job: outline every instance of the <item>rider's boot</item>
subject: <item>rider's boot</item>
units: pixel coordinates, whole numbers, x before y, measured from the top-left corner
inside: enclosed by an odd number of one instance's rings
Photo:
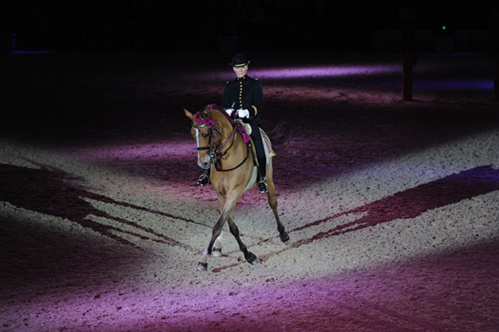
[[[209,184],[210,182],[210,168],[206,169],[204,173],[197,179],[196,184],[198,186],[204,186]]]
[[[259,180],[258,184],[259,192],[262,193],[266,193],[268,192],[268,188],[266,183],[265,176],[262,176],[262,174],[265,174],[265,170],[266,166],[264,163],[262,168],[262,166],[257,167],[259,168],[258,176]]]
[[[268,191],[267,185],[265,181],[265,178],[261,178],[259,182],[258,181],[259,192],[262,193],[267,193]]]

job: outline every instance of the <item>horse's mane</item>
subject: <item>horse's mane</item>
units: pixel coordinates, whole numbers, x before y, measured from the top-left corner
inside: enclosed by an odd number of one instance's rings
[[[205,112],[212,110],[218,111],[221,114],[227,119],[232,126],[236,125],[235,124],[232,118],[225,112],[223,108],[216,104],[208,104],[204,109]]]
[[[270,133],[268,136],[269,137],[274,151],[278,152],[284,150],[289,140],[291,132],[289,128],[285,124],[282,119],[277,125]],[[223,108],[216,104],[208,104],[204,109],[204,113],[207,115],[208,112],[213,113],[213,112],[220,113],[230,124],[234,128],[240,133],[243,138],[243,142],[247,143],[250,139],[245,130],[235,124],[234,120],[227,114]]]
[[[240,133],[243,139],[244,143],[248,143],[250,139],[249,136],[243,128],[235,124],[234,120],[227,114],[223,108],[216,104],[210,104],[205,107],[203,112],[207,115],[209,114],[207,113],[217,113],[221,114],[223,118],[224,118],[228,121],[232,128],[236,128],[236,131]]]

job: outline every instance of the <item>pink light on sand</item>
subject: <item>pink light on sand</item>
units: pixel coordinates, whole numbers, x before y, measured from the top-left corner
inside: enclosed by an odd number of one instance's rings
[[[152,142],[141,144],[124,144],[104,145],[82,149],[79,154],[84,159],[88,161],[94,161],[105,162],[121,160],[123,161],[144,160],[163,160],[161,159],[189,160],[196,157],[196,150],[195,143],[190,139],[188,131],[185,139],[181,142]]]
[[[256,77],[271,79],[281,79],[304,78],[309,77],[314,78],[351,76],[360,75],[391,74],[399,72],[400,70],[398,66],[392,65],[365,65],[361,66],[353,65],[330,65],[328,66],[293,67],[261,69],[252,70],[252,75]]]
[[[483,284],[492,284],[494,276],[494,252],[498,244],[486,243],[461,250],[469,255],[469,261],[456,259],[455,252],[445,253],[341,273],[329,273],[319,277],[293,280],[284,278],[270,270],[264,285],[255,285],[251,278],[240,276],[240,284],[224,282],[223,278],[200,277],[186,274],[186,278],[198,280],[195,285],[172,288],[172,283],[166,279],[154,278],[144,272],[115,276],[120,281],[108,286],[94,287],[92,292],[85,292],[85,281],[77,279],[73,296],[55,292],[49,295],[35,294],[21,306],[10,305],[3,307],[4,331],[14,331],[19,309],[24,311],[24,331],[152,331],[399,331],[439,331],[444,330],[495,331],[497,322],[488,318],[494,313],[495,306],[491,305],[484,311],[470,309],[463,299],[487,301],[494,304],[494,288],[480,287],[464,292],[455,292],[455,285],[462,280],[475,280]],[[477,273],[474,268],[481,259],[489,259],[491,263],[485,273]],[[152,270],[159,273],[158,263],[151,260],[143,271]],[[462,273],[458,276],[454,275],[449,267],[460,266]],[[456,311],[460,313],[460,319],[441,319],[454,315]],[[487,256],[483,258],[479,249],[484,249]],[[58,293],[60,300],[53,300]]]
[[[332,64],[322,65],[273,67],[251,67],[248,73],[249,76],[267,80],[295,79],[312,78],[330,78],[352,76],[381,75],[391,75],[400,73],[400,65],[396,64],[386,64],[376,63],[378,64],[358,65]],[[215,76],[217,80],[232,80],[234,76],[230,69],[222,71],[212,71],[194,75],[199,79],[204,79],[212,81]],[[192,79],[191,75],[188,79]]]

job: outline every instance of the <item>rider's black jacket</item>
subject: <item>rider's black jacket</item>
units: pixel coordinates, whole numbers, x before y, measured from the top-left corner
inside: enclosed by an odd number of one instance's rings
[[[243,121],[248,122],[253,126],[260,126],[261,124],[259,113],[263,108],[264,101],[262,88],[259,80],[250,77],[247,75],[241,78],[237,78],[231,81],[227,82],[224,90],[222,104],[221,106],[225,109],[229,108],[240,109],[247,109],[250,114],[249,120],[243,119]]]

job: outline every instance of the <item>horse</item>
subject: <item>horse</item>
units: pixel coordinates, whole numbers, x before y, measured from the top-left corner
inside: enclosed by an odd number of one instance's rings
[[[254,187],[257,183],[257,167],[253,158],[254,153],[249,137],[242,128],[233,121],[226,112],[214,104],[210,104],[202,111],[193,114],[184,108],[184,113],[191,121],[191,134],[196,141],[198,154],[197,165],[205,170],[210,168],[210,181],[217,194],[218,203],[221,214],[212,230],[212,235],[207,249],[203,254],[197,265],[196,269],[200,271],[208,271],[208,259],[216,250],[221,256],[221,244],[218,239],[226,222],[228,223],[230,231],[235,238],[248,263],[254,265],[259,262],[258,257],[247,249],[240,236],[239,230],[234,220],[233,211],[237,202],[244,192]],[[271,158],[267,157],[266,176],[268,202],[276,219],[280,240],[284,243],[288,241],[289,237],[279,217],[277,206],[277,202],[273,180]],[[280,146],[286,141],[288,135],[277,137],[277,126],[268,137],[271,143]]]

